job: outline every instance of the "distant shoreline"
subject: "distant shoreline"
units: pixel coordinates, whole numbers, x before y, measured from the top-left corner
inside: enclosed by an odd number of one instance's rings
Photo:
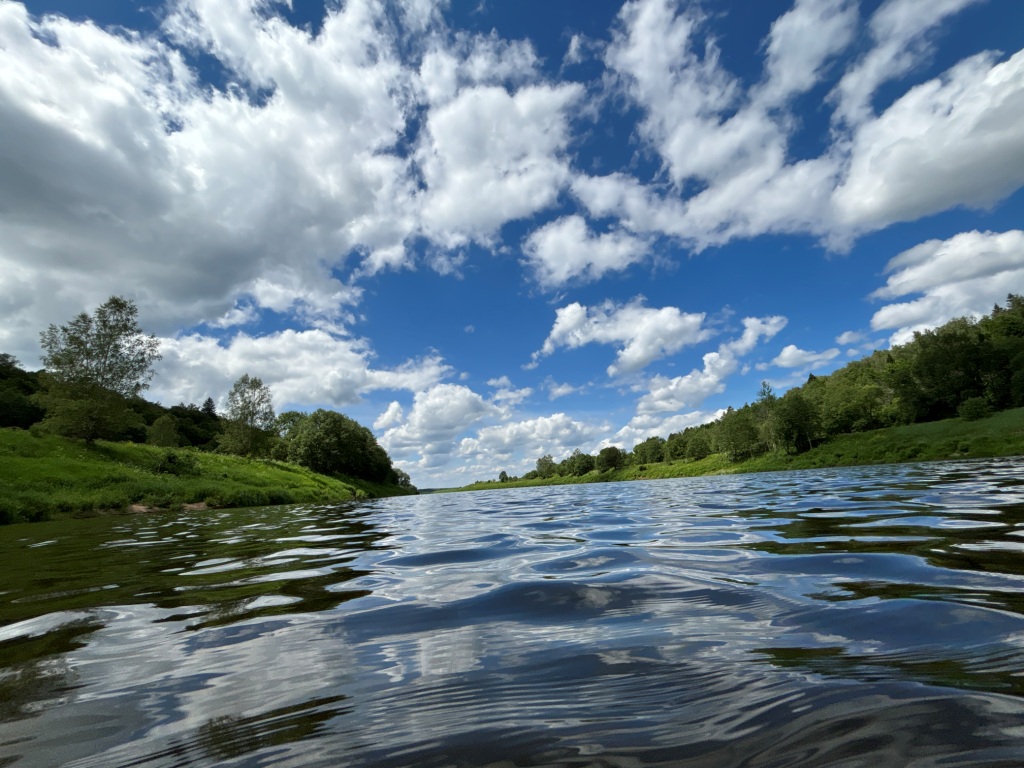
[[[1000,412],[987,418],[969,421],[960,418],[898,426],[863,432],[839,435],[827,442],[800,454],[771,453],[735,462],[730,461],[725,454],[713,454],[702,459],[688,459],[633,465],[603,472],[593,470],[581,476],[559,476],[522,480],[477,482],[466,486],[443,490],[450,492],[656,479],[837,467],[964,459],[998,458],[1024,455],[1024,407]]]

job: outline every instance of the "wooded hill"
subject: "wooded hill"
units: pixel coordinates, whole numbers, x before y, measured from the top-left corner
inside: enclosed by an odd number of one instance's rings
[[[969,421],[1024,405],[1024,297],[1010,293],[1005,306],[996,305],[990,314],[978,319],[960,317],[932,330],[915,333],[911,341],[851,362],[828,376],[810,375],[806,383],[779,396],[764,382],[754,402],[728,409],[718,420],[663,437],[655,435],[635,445],[630,452],[611,445],[593,456],[578,450],[559,463],[549,454],[538,459],[536,468],[523,476],[524,480],[557,476],[575,477],[632,466],[685,459],[700,460],[717,453],[734,463],[769,454],[797,455],[842,436],[902,425],[919,424],[957,417]],[[515,480],[502,471],[497,480],[504,482]]]

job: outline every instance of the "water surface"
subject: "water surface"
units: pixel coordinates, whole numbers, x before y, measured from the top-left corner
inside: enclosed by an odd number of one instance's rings
[[[0,766],[631,766],[772,767],[793,766],[1024,766],[1024,459],[1004,459],[435,495],[326,507],[290,507],[132,516],[0,528]]]

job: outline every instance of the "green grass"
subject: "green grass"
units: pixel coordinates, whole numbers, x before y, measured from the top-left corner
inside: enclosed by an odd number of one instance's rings
[[[252,459],[203,452],[192,449],[168,449],[136,444],[99,441],[93,445],[49,435],[36,436],[25,430],[0,429],[0,523],[31,521],[70,516],[83,516],[105,511],[126,511],[133,505],[174,509],[190,503],[219,508],[258,506],[293,503],[325,503],[402,493],[402,489],[356,480],[327,477],[286,462]]]
[[[841,435],[802,454],[772,453],[738,462],[730,462],[724,454],[716,454],[700,460],[682,460],[630,466],[602,473],[594,471],[580,477],[556,477],[545,479],[476,483],[456,490],[477,490],[516,487],[682,477],[842,466],[1024,455],[1024,407],[1001,412],[987,418],[974,421],[955,419],[889,428],[860,433]]]

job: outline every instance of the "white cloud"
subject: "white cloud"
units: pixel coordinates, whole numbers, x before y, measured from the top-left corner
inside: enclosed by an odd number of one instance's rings
[[[704,313],[684,313],[674,307],[652,308],[644,307],[642,297],[624,305],[619,305],[609,301],[601,305],[587,308],[577,302],[556,310],[556,320],[542,348],[532,356],[535,361],[563,347],[574,349],[591,343],[620,344],[615,363],[607,368],[609,377],[637,372],[655,360],[674,354],[685,346],[697,343],[709,337],[712,333],[703,327]]]
[[[462,439],[458,452],[464,456],[480,457],[479,460],[505,460],[517,456],[532,464],[540,455],[551,454],[560,458],[577,448],[585,451],[590,444],[596,445],[599,438],[609,430],[609,426],[586,423],[572,418],[564,413],[557,413],[546,416],[482,428],[475,437]]]
[[[401,423],[404,416],[404,411],[399,402],[393,400],[384,412],[375,420],[373,425],[375,429],[382,430]]]
[[[568,162],[563,155],[569,139],[569,110],[583,94],[582,86],[570,84],[555,86],[527,86],[510,95],[504,88],[493,86],[469,87],[448,103],[429,112],[424,141],[416,154],[428,189],[421,204],[424,233],[445,247],[457,247],[471,240],[487,242],[504,222],[527,217],[552,205],[570,177]]]
[[[843,345],[850,345],[857,344],[865,340],[866,337],[863,333],[855,331],[847,331],[842,333],[835,338],[836,343]]]
[[[447,464],[457,451],[457,437],[485,417],[498,415],[500,410],[467,387],[454,384],[437,384],[415,394],[413,404],[404,423],[389,428],[381,437],[379,443],[395,458],[410,462],[413,457],[418,457],[414,465],[422,469],[436,469]]]
[[[559,383],[549,378],[545,380],[545,386],[548,391],[549,400],[554,400],[579,392],[582,388],[574,386],[568,383]]]
[[[724,391],[726,378],[738,370],[740,357],[750,353],[761,339],[767,340],[775,336],[786,324],[786,319],[779,316],[762,318],[747,318],[743,319],[744,331],[740,337],[720,345],[717,351],[706,353],[703,357],[703,368],[694,370],[683,376],[671,378],[660,376],[653,377],[649,383],[649,392],[637,402],[637,417],[682,410],[686,408],[698,408],[709,397]]]
[[[875,313],[871,321],[872,330],[896,330],[890,339],[895,345],[910,340],[914,331],[936,327],[955,317],[964,316],[979,317],[990,312],[995,303],[1005,303],[1007,293],[1020,292],[1024,286],[1024,230],[1013,230],[1001,233],[971,231],[959,234],[947,240],[929,240],[894,257],[885,268],[889,276],[886,285],[872,293],[872,298],[888,299],[918,295],[912,300],[885,305]]]
[[[880,116],[862,125],[854,135],[848,175],[835,192],[834,201],[839,222],[857,229],[877,229],[894,222],[912,220],[959,205],[982,207],[990,205],[1024,184],[1024,133],[1018,129],[1024,112],[1024,50],[1003,63],[996,63],[992,54],[983,54],[964,60],[941,77],[911,89]]]
[[[211,337],[197,334],[161,340],[162,359],[156,366],[152,397],[168,405],[180,402],[201,402],[208,396],[222,402],[236,379],[245,373],[261,378],[271,390],[276,408],[353,405],[366,393],[392,389],[414,391],[426,389],[449,373],[451,369],[437,356],[408,362],[394,369],[375,369],[369,366],[370,352],[365,342],[355,339],[339,338],[321,330],[286,331],[262,336],[250,336],[239,332],[224,345]]]
[[[854,0],[796,0],[794,7],[773,23],[766,46],[766,62],[767,80],[757,97],[760,101],[773,105],[783,103],[794,96],[806,92],[821,80],[824,68],[829,60],[849,46],[856,34],[857,8]]]
[[[496,387],[496,391],[492,395],[492,402],[506,408],[518,405],[533,394],[533,389],[528,387],[516,389],[507,375],[502,377],[489,380],[487,384],[492,387]]]
[[[607,445],[615,445],[630,451],[637,443],[653,436],[666,438],[671,434],[682,431],[688,427],[704,424],[719,418],[723,411],[708,412],[704,411],[693,411],[688,413],[666,415],[653,413],[639,413],[633,417],[629,423],[618,431],[614,436],[602,442]]]
[[[532,233],[525,241],[523,249],[538,282],[546,288],[560,287],[577,278],[590,281],[599,279],[609,272],[623,270],[644,258],[648,247],[645,241],[622,232],[615,231],[594,235],[581,215],[572,215],[550,222]]]
[[[909,72],[930,53],[929,33],[949,16],[982,0],[887,0],[872,16],[869,26],[874,45],[860,61],[846,72],[833,92],[832,98],[838,102],[834,118],[852,125],[861,123],[872,115],[871,100],[880,86]]]
[[[816,352],[800,349],[794,343],[785,347],[768,365],[786,368],[802,368],[819,366],[830,361],[840,354],[836,347],[820,352]],[[759,364],[758,369],[763,370],[769,366],[763,368]]]

